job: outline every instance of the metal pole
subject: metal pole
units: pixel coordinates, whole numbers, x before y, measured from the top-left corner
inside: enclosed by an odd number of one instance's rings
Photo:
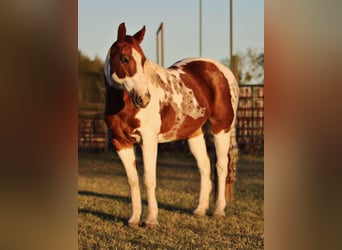
[[[163,23],[162,21],[156,33],[156,44],[157,54],[156,52],[157,60],[157,64],[159,64],[159,39],[158,35],[159,37],[159,32],[161,32],[161,65],[164,66],[164,32]]]
[[[199,54],[201,58],[202,56],[202,0],[199,0]]]
[[[156,34],[156,61],[158,65],[159,63],[159,44],[158,31]]]
[[[233,10],[233,5],[232,0],[230,0],[230,63],[232,68],[233,64],[232,66],[233,62],[232,58],[233,52],[233,21],[232,14],[233,16],[232,12],[233,14],[232,8]]]
[[[164,34],[163,21],[161,24],[161,65],[164,66]]]

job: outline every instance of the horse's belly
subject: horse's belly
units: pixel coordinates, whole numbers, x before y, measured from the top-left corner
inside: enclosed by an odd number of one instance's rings
[[[159,143],[163,143],[186,139],[202,132],[201,128],[208,118],[205,116],[198,119],[194,119],[191,117],[185,117],[183,121],[180,123],[176,123],[167,131],[161,132],[158,136],[158,141]]]
[[[166,134],[159,134],[158,137],[158,143],[165,143],[175,141],[175,139],[169,138],[164,135]]]

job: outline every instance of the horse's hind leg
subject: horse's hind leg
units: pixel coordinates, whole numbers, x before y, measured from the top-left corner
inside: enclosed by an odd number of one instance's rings
[[[216,166],[218,178],[217,176],[217,193],[216,208],[213,215],[216,216],[225,216],[226,199],[225,196],[226,179],[228,172],[228,154],[230,143],[230,132],[225,133],[222,129],[220,132],[214,135],[214,140],[217,159]]]
[[[194,211],[195,215],[201,216],[205,215],[207,210],[209,206],[209,197],[211,189],[210,172],[210,163],[206,148],[205,139],[204,141],[203,133],[199,135],[188,139],[189,147],[197,162],[201,178],[200,191],[199,205]]]

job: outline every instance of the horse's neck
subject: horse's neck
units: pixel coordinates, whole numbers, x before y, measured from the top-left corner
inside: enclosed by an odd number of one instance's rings
[[[146,59],[145,66],[144,65],[145,69],[145,70],[150,71],[167,71],[167,69],[163,67],[149,59]]]
[[[160,85],[160,79],[164,79],[168,78],[170,74],[171,74],[169,70],[159,65],[148,59],[147,59],[145,63],[145,72],[151,81],[153,85],[157,86]]]

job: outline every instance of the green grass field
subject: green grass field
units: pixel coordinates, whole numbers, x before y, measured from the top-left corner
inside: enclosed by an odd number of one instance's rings
[[[192,215],[192,211],[196,208],[199,195],[200,177],[193,158],[190,154],[180,153],[160,153],[158,157],[157,180],[157,198],[159,206],[159,219],[160,227],[151,229],[141,227],[136,229],[128,228],[127,223],[131,210],[130,192],[124,170],[115,152],[109,152],[104,154],[84,153],[79,153],[78,204],[79,249],[86,249],[264,249],[264,201],[263,158],[252,156],[241,156],[238,167],[238,179],[235,186],[236,190],[235,199],[231,205],[226,208],[226,218],[214,218],[210,216],[214,209],[214,202],[212,198],[208,216],[199,218]],[[142,194],[144,207],[146,211],[146,195],[144,190]],[[139,164],[139,170],[141,175],[141,164]]]

